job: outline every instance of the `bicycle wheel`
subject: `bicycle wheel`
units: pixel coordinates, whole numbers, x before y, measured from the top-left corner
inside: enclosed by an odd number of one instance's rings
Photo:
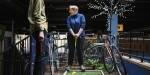
[[[57,72],[59,67],[59,61],[58,50],[57,45],[54,45],[54,48],[52,54],[53,52],[53,61],[54,67],[54,71]]]
[[[59,60],[60,64],[59,62],[60,66],[61,67],[67,64],[68,58],[68,46],[66,45],[62,45],[64,46],[57,47],[58,52],[59,52],[58,56]],[[61,62],[60,63],[60,61],[61,61]]]
[[[92,64],[95,63],[95,66],[99,61],[100,63],[100,56],[99,56],[101,52],[98,50],[97,46],[92,45],[90,46],[86,49],[84,51],[84,64],[88,66],[94,65]],[[89,62],[90,64],[91,65],[88,64]]]
[[[105,70],[109,73],[112,73],[114,71],[114,67],[115,67],[113,58],[111,54],[111,51],[107,48],[104,46],[99,46],[100,50],[101,48],[102,55],[102,59],[104,66]]]
[[[54,73],[55,68],[54,65],[54,59],[53,50],[54,48],[52,44],[49,44],[48,59],[49,68],[50,70],[50,74],[53,75]]]
[[[119,75],[127,75],[127,73],[126,69],[125,64],[122,59],[122,57],[118,49],[119,48],[113,47],[114,51],[115,51],[114,56],[116,69]]]

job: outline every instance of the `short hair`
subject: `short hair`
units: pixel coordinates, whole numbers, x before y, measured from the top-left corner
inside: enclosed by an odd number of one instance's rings
[[[79,10],[78,6],[76,5],[71,5],[70,4],[69,9],[74,9]]]

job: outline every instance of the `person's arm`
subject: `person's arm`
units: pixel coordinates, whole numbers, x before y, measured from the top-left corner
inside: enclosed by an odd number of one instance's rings
[[[83,31],[85,29],[86,21],[84,15],[82,15],[81,18],[81,26],[77,34],[79,37],[80,35]]]
[[[46,21],[45,7],[44,0],[30,0],[29,4],[28,15],[28,19],[31,25],[32,27],[33,25],[33,32],[37,30],[41,32],[39,32],[39,37],[44,38],[44,34],[43,30],[47,30],[48,26],[47,22]]]
[[[30,24],[31,24],[33,32],[39,30],[44,30],[48,31],[48,23],[46,22],[47,18],[46,20],[45,7],[44,0],[30,0],[29,4],[28,13],[28,19]]]
[[[72,29],[70,25],[69,17],[68,16],[67,23],[67,27],[70,33],[74,36],[75,34]]]
[[[38,28],[41,30],[42,30],[46,29],[46,25],[47,25],[46,21],[46,17],[45,8],[44,0],[35,0],[34,3],[35,4],[34,7],[33,16],[35,20],[35,24],[36,23]]]
[[[83,28],[80,28],[78,34],[77,32],[78,37],[83,31]]]
[[[74,37],[75,34],[71,28],[69,30]]]
[[[34,20],[33,19],[33,6],[34,8],[33,3],[34,5],[33,0],[30,0],[29,2],[28,15],[28,20],[30,24],[35,24]]]

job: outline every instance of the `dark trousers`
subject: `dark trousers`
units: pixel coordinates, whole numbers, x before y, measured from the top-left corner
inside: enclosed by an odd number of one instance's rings
[[[68,61],[68,65],[72,66],[71,65],[73,64],[73,60],[75,57],[73,56],[77,56],[78,60],[78,63],[80,66],[83,65],[83,49],[84,37],[79,37],[77,40],[76,49],[75,46],[75,38],[73,36],[69,36],[69,34],[67,38],[68,40],[68,46],[69,50]]]

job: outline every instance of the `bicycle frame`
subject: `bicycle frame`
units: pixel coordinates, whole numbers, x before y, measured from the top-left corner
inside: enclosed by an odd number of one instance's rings
[[[119,56],[119,60],[121,60],[121,64],[123,67],[125,74],[126,75],[127,75],[126,69],[124,63],[122,59],[122,57],[119,50],[117,46],[117,40],[115,35],[109,35],[110,37],[110,39],[108,39],[109,43],[109,48],[111,52],[112,57],[114,61],[114,64],[119,74],[120,75],[122,75],[121,71],[117,65],[117,59],[115,55],[118,54]],[[115,40],[116,40],[116,41],[115,42]]]

